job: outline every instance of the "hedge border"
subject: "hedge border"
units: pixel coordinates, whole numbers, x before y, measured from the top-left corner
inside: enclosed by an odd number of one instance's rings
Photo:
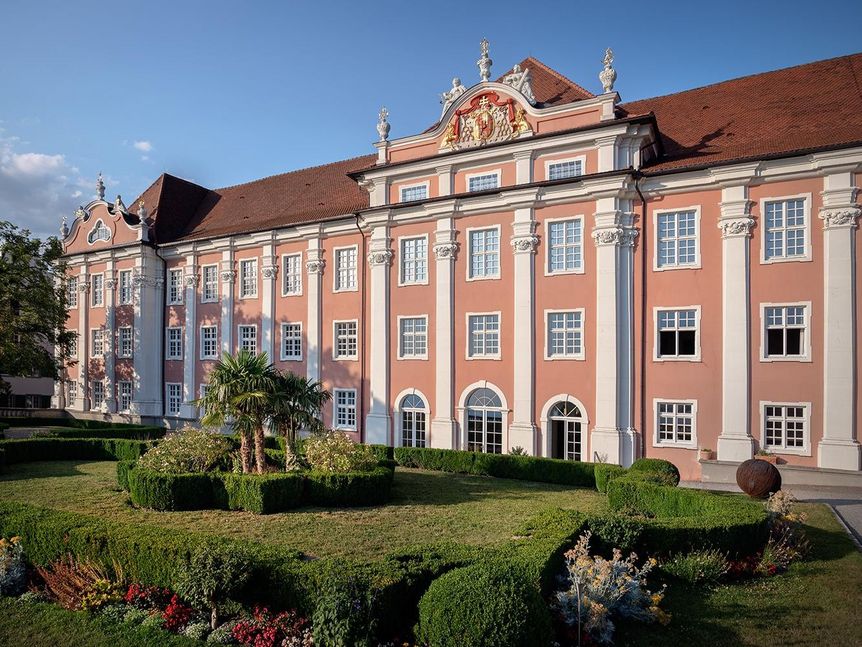
[[[137,460],[153,446],[153,442],[148,441],[124,439],[72,439],[48,437],[7,440],[0,441],[0,449],[4,450],[6,464],[58,460]]]

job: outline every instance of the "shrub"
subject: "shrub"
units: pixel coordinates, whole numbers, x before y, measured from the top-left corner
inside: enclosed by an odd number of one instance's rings
[[[127,491],[129,490],[129,473],[136,465],[138,461],[130,460],[122,460],[117,462],[117,467],[116,465],[118,487],[122,490]]]
[[[6,462],[10,464],[27,462],[59,460],[136,460],[145,454],[152,446],[152,442],[120,439],[73,439],[51,438],[31,438],[16,440],[0,441],[0,447],[4,450]]]
[[[318,585],[318,597],[312,620],[314,644],[319,647],[337,647],[349,645],[353,647],[371,647],[376,625],[376,595],[367,577],[354,572],[345,564],[335,561],[326,566]]]
[[[191,618],[193,613],[192,608],[182,602],[178,595],[173,595],[168,605],[162,613],[163,623],[163,628],[174,633],[178,633],[187,625]]]
[[[705,584],[715,584],[727,573],[729,566],[727,558],[721,551],[714,549],[706,549],[691,552],[684,555],[678,555],[661,565],[661,569],[673,577],[687,582],[692,585]]]
[[[46,435],[50,437],[74,439],[120,439],[143,440],[157,440],[163,438],[168,431],[165,427],[151,426],[130,426],[128,427],[113,427],[102,429],[82,428],[53,429]]]
[[[15,536],[8,540],[0,536],[0,596],[15,596],[23,592],[26,586],[26,572],[23,546],[19,537]]]
[[[230,442],[221,435],[204,429],[197,429],[189,427],[168,435],[154,448],[146,454],[140,463],[141,467],[163,473],[183,474],[188,473],[199,473],[213,470],[230,450]]]
[[[236,474],[234,473],[210,473],[212,498],[211,507],[233,510],[243,510],[259,514],[268,514],[285,511],[301,505],[305,483],[303,477],[299,473],[281,474]]]
[[[551,644],[551,625],[549,611],[535,583],[526,578],[518,570],[510,570],[505,563],[482,563],[449,572],[433,582],[419,603],[419,622],[416,628],[417,643],[440,647],[541,647]]]
[[[680,480],[680,474],[678,468],[672,463],[663,459],[642,458],[635,461],[629,469],[629,473],[649,473],[654,475],[661,480],[661,485],[677,486]]]
[[[232,635],[240,644],[256,647],[273,647],[294,645],[300,647],[312,644],[312,634],[310,622],[293,611],[285,611],[274,615],[265,608],[255,608],[251,618],[238,621],[232,628]]]
[[[595,465],[595,483],[597,491],[603,493],[607,493],[608,484],[613,480],[626,474],[627,470],[619,465],[604,463],[599,463]]]
[[[122,589],[120,584],[113,581],[107,569],[94,561],[77,559],[70,554],[45,567],[36,567],[37,572],[45,584],[47,594],[61,606],[71,610],[96,610],[105,605],[119,602],[122,598]]]
[[[373,449],[367,445],[353,442],[346,434],[332,431],[314,435],[305,442],[305,457],[312,470],[321,472],[344,473],[369,470],[378,464],[378,459]]]
[[[232,634],[233,628],[235,623],[227,623],[220,626],[210,633],[206,640],[208,644],[237,644]]]
[[[312,505],[331,506],[360,506],[380,504],[388,500],[393,480],[393,471],[385,467],[378,467],[368,472],[339,473],[309,472],[304,474],[305,485],[304,502]]]
[[[249,577],[249,560],[239,552],[229,550],[215,543],[206,543],[197,547],[188,562],[183,562],[176,584],[176,591],[192,603],[210,610],[210,625],[213,630],[218,626],[218,615],[220,605],[243,588]]]
[[[205,640],[210,632],[210,625],[204,622],[194,622],[186,625],[182,632],[182,635],[193,640],[201,641]]]
[[[377,444],[368,445],[379,461],[394,461],[394,447]]]
[[[123,618],[123,623],[134,625],[141,625],[150,615],[147,611],[133,607],[129,608],[127,606],[127,610]]]
[[[99,611],[101,616],[110,622],[118,624],[122,623],[128,610],[127,605],[118,602],[104,605]]]
[[[206,509],[212,506],[213,496],[210,476],[206,474],[164,474],[138,466],[128,472],[128,482],[131,501],[135,505],[162,511],[171,510],[193,510]]]
[[[602,552],[610,554],[615,547],[627,554],[638,549],[644,528],[643,524],[637,520],[618,514],[608,515],[589,517],[587,521],[587,527],[592,534],[592,538],[597,541],[597,548]]]

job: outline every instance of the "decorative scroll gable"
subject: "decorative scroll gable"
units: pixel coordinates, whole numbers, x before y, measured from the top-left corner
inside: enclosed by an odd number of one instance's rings
[[[526,118],[524,108],[511,98],[501,98],[497,92],[486,92],[472,98],[469,103],[456,110],[446,129],[439,150],[460,150],[513,139],[525,134],[529,135],[534,132]]]

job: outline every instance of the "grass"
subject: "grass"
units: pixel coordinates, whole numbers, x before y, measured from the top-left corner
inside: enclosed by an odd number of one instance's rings
[[[286,546],[314,556],[349,556],[361,559],[374,559],[398,549],[446,540],[475,545],[498,544],[510,538],[522,522],[548,506],[598,512],[606,507],[606,498],[591,490],[558,485],[401,469],[396,471],[391,501],[387,506],[346,509],[305,508],[286,513],[260,516],[249,513],[211,510],[187,512],[157,512],[132,508],[126,493],[117,491],[114,462],[58,461],[12,465],[0,478],[0,498],[134,523],[204,532]]]

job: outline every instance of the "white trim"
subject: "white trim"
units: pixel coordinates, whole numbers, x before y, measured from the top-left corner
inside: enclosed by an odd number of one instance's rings
[[[428,349],[430,343],[429,318],[428,314],[417,314],[413,315],[397,315],[397,359],[406,361],[415,360],[429,360]],[[405,319],[424,319],[425,323],[425,354],[409,355],[406,356],[402,354],[402,337],[401,322]]]
[[[502,435],[501,454],[509,447],[509,417],[511,410],[502,390],[494,384],[485,380],[480,380],[469,385],[462,391],[457,409],[457,418],[461,427],[458,432],[460,448],[466,450],[468,434],[466,417],[467,413],[466,401],[470,394],[477,389],[482,388],[486,388],[494,392],[500,399],[502,406],[501,410],[502,416]]]
[[[427,233],[423,234],[398,236],[397,241],[398,264],[397,269],[398,279],[397,286],[401,287],[417,285],[429,285],[430,263],[429,235]],[[403,249],[402,244],[404,240],[424,239],[425,257],[426,264],[425,273],[425,279],[421,281],[413,281],[407,282],[403,281]]]
[[[698,449],[697,432],[697,415],[698,401],[695,399],[691,399],[660,397],[653,398],[652,441],[652,447],[659,448]],[[660,403],[671,404],[687,404],[692,406],[692,425],[691,440],[687,442],[663,441],[659,440],[658,433],[658,407]]]
[[[574,176],[570,176],[569,178],[558,178],[561,179],[570,179],[573,177],[578,177],[586,174],[586,154],[561,158],[550,158],[544,160],[545,176],[544,175],[546,181],[550,181],[550,166],[554,164],[560,164],[570,162],[581,162],[581,173]]]
[[[503,243],[502,239],[501,224],[493,225],[469,227],[465,229],[466,263],[466,281],[500,280],[502,273],[502,255]],[[472,264],[472,254],[471,233],[477,231],[486,231],[496,229],[498,236],[498,265],[496,274],[479,276],[475,277],[471,276]]]
[[[411,189],[424,186],[426,190],[426,194],[425,198],[421,198],[420,200],[426,200],[430,198],[430,180],[425,180],[425,181],[408,184],[395,184],[395,188],[397,189],[398,203],[411,202],[417,202],[418,200],[413,200],[405,201],[403,197],[403,191],[406,189]]]
[[[89,346],[89,353],[85,354],[90,358],[105,358],[105,330],[104,326],[99,326],[97,327],[91,327],[89,338],[87,342]],[[99,331],[101,334],[101,342],[102,352],[98,354],[95,354],[94,349],[95,346],[93,333]]]
[[[465,193],[472,193],[490,190],[502,189],[502,169],[500,168],[473,173],[465,173]],[[497,186],[492,189],[482,189],[474,191],[470,191],[469,185],[472,178],[490,176],[492,175],[496,176],[497,182]]]
[[[689,206],[676,208],[654,209],[652,213],[653,245],[653,272],[657,272],[681,270],[701,269],[702,265],[701,254],[701,237],[702,233],[701,222],[701,205],[693,205]],[[660,215],[672,213],[694,212],[695,224],[695,259],[694,263],[688,264],[679,264],[678,262],[672,265],[659,266],[659,234],[658,221]],[[677,249],[677,260],[678,258],[678,247]]]
[[[333,276],[332,289],[332,293],[349,292],[355,292],[359,291],[360,275],[360,266],[363,260],[359,258],[358,247],[357,243],[352,245],[338,246],[332,248],[333,269],[332,272]],[[351,288],[337,288],[339,271],[338,264],[338,252],[347,249],[354,249],[356,252],[356,265],[354,269],[355,273],[355,286]]]
[[[302,251],[282,253],[280,257],[281,273],[281,278],[280,295],[283,297],[298,297],[303,295],[305,282],[302,276],[306,273],[303,261],[303,255]],[[285,292],[285,283],[287,279],[287,274],[286,259],[293,256],[299,256],[299,290],[296,292]]]
[[[349,432],[357,432],[359,420],[359,407],[358,392],[356,388],[333,388],[332,393],[333,394],[332,401],[333,408],[332,411],[332,428],[335,430]],[[337,415],[338,405],[337,401],[339,392],[352,392],[354,397],[354,426],[337,426]]]
[[[113,239],[114,234],[111,229],[111,228],[106,225],[101,217],[96,220],[94,224],[86,234],[86,238],[88,246],[92,246],[99,242],[105,242],[110,244]],[[108,231],[108,238],[106,239],[101,237],[90,240],[90,236],[97,230],[100,229],[100,225],[106,230]]]
[[[805,262],[813,260],[812,253],[812,194],[809,192],[800,194],[766,197],[759,199],[759,208],[758,219],[760,224],[760,264],[768,264],[794,262]],[[804,203],[805,235],[805,253],[800,256],[782,257],[767,259],[766,254],[767,225],[766,220],[766,204],[770,202],[776,202],[803,198]],[[786,249],[786,238],[785,240],[785,251]]]
[[[502,353],[502,316],[501,311],[484,311],[482,312],[465,312],[466,337],[465,360],[470,361],[488,360],[495,361],[500,361]],[[496,315],[498,318],[498,351],[496,354],[472,356],[470,354],[471,333],[470,330],[470,316],[487,316],[489,315]]]
[[[166,288],[167,300],[166,298],[167,305],[182,305],[185,288],[184,285],[184,270],[182,266],[167,268],[167,283]],[[171,299],[172,278],[178,275],[179,277],[176,286],[177,299]]]
[[[130,305],[134,303],[134,297],[133,270],[130,268],[117,270],[117,306]],[[128,276],[128,292],[129,298],[126,300],[122,300],[123,292],[123,276]]]
[[[185,352],[185,344],[183,326],[167,326],[165,329],[165,361],[183,361]],[[175,331],[173,330],[180,331],[179,344],[180,342],[180,355],[171,355],[171,331]]]
[[[332,320],[332,349],[331,353],[333,361],[358,361],[359,357],[360,333],[358,319],[349,319],[345,320]],[[337,354],[337,349],[338,341],[336,329],[339,323],[354,323],[356,326],[356,355],[344,356],[339,357]]]
[[[201,290],[200,303],[217,303],[219,300],[219,295],[220,291],[219,287],[220,279],[219,266],[218,262],[213,264],[207,264],[200,267]],[[206,299],[206,282],[205,280],[207,268],[215,268],[215,297],[210,299]]]
[[[399,392],[393,401],[393,416],[395,419],[394,429],[395,431],[394,446],[402,446],[402,440],[403,436],[402,429],[401,403],[408,395],[414,395],[422,399],[425,405],[424,411],[426,416],[425,441],[425,448],[430,447],[430,436],[432,415],[428,399],[420,389],[412,388],[407,388]]]
[[[304,357],[303,346],[303,323],[300,321],[281,321],[279,327],[280,336],[279,341],[279,357],[281,361],[303,361]],[[286,356],[284,352],[285,347],[284,343],[285,337],[284,327],[287,325],[299,325],[300,343],[300,349],[299,356]]]
[[[587,410],[580,400],[566,393],[560,393],[548,399],[543,406],[541,412],[539,422],[543,437],[544,444],[543,453],[544,457],[550,458],[552,453],[551,442],[551,435],[548,423],[550,422],[549,415],[550,409],[559,402],[567,402],[577,407],[581,412],[582,416],[579,420],[583,422],[581,443],[583,459],[589,459],[591,455],[589,452],[590,431],[589,426],[590,422]]]
[[[258,276],[258,272],[261,265],[257,257],[236,258],[237,268],[238,293],[236,297],[240,301],[245,300],[258,299],[260,292],[260,280]],[[254,264],[254,268],[252,274],[254,282],[254,293],[243,295],[243,265],[250,262]]]
[[[236,351],[242,350],[242,341],[241,328],[253,328],[255,331],[255,347],[253,354],[258,355],[261,351],[260,337],[258,324],[254,323],[241,323],[237,325]]]
[[[171,382],[165,382],[164,392],[165,398],[164,412],[166,417],[179,418],[183,405],[183,383]],[[179,387],[180,397],[176,413],[170,411],[170,386],[175,386]]]
[[[811,321],[812,301],[799,301],[795,302],[760,302],[760,346],[759,361],[763,363],[782,362],[797,362],[808,363],[812,362],[811,345]],[[766,308],[784,308],[787,307],[804,307],[804,327],[802,341],[804,353],[799,356],[767,356],[766,323],[765,312]]]
[[[585,240],[587,235],[585,231],[585,217],[582,213],[570,216],[544,219],[545,240],[544,263],[544,276],[559,276],[585,273]],[[550,267],[551,259],[551,252],[550,223],[576,221],[580,221],[581,233],[581,243],[580,241],[581,252],[580,267],[573,270],[560,270],[552,271]]]
[[[116,358],[126,359],[134,357],[134,338],[133,327],[129,325],[117,327],[117,341]],[[122,330],[129,330],[130,334],[130,343],[131,347],[129,353],[122,353]]]
[[[788,402],[765,400],[759,402],[760,415],[759,428],[759,437],[758,437],[760,449],[768,451],[772,454],[781,455],[790,455],[811,456],[811,426],[812,406],[812,402]],[[803,419],[804,423],[803,446],[800,448],[784,448],[767,447],[765,441],[765,424],[766,420],[765,409],[768,406],[795,407],[804,407],[804,415]],[[783,439],[786,445],[786,428],[783,432]]]
[[[586,323],[585,312],[585,308],[544,309],[544,360],[549,361],[558,361],[562,360],[577,361],[585,361],[585,355],[586,338],[585,329]],[[580,330],[581,334],[581,348],[580,352],[573,355],[551,356],[550,352],[549,315],[556,313],[580,313],[581,326]]]
[[[203,323],[198,326],[199,334],[199,349],[200,347],[199,358],[200,361],[210,361],[219,359],[219,350],[220,346],[219,333],[219,327],[217,324],[209,323]],[[216,351],[214,355],[210,356],[204,354],[205,342],[203,335],[203,330],[206,328],[213,328],[216,332]]]
[[[105,272],[98,272],[96,273],[90,273],[87,278],[88,282],[88,291],[90,295],[88,306],[91,308],[104,308],[106,301],[106,289]],[[96,277],[101,277],[101,290],[98,291],[93,288]],[[97,304],[95,302],[95,297],[97,292],[101,294],[101,303]]]
[[[701,305],[682,305],[680,306],[654,306],[653,309],[653,362],[701,362]],[[661,356],[659,353],[659,337],[658,312],[675,311],[681,311],[683,310],[695,310],[695,354],[690,356]]]

